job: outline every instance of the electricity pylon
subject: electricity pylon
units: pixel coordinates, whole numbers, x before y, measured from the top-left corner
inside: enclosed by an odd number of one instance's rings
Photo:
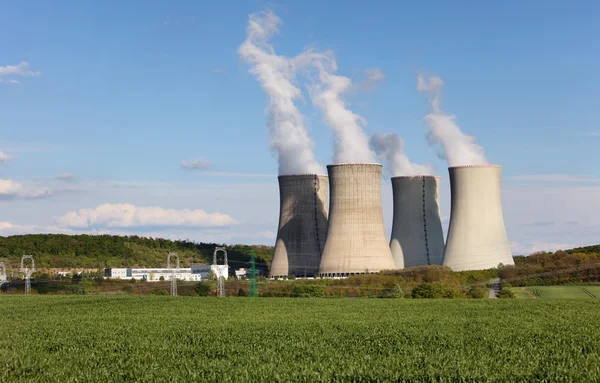
[[[225,295],[225,286],[224,288],[225,273],[228,267],[227,254],[225,247],[218,247],[214,249],[213,258],[213,266],[210,268],[214,269],[218,282],[217,296],[224,297]],[[224,264],[220,265],[219,266],[217,256],[218,252],[222,252],[224,255],[223,259]]]
[[[25,273],[25,294],[30,294],[31,290],[31,284],[30,280],[31,274],[35,271],[34,260],[32,255],[23,255],[22,257],[20,271],[24,273]],[[31,269],[27,268],[24,264],[26,259],[32,260],[31,261]]]
[[[167,263],[167,269],[171,269],[171,296],[177,296],[177,281],[175,271],[176,270],[171,268],[171,257],[175,257],[176,259],[176,268],[179,272],[180,265],[180,261],[177,253],[172,253],[172,252],[168,254]]]

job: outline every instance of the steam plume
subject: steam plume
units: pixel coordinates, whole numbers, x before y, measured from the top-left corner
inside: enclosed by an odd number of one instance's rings
[[[282,22],[275,14],[270,11],[250,14],[246,39],[237,52],[243,60],[253,65],[250,71],[260,83],[261,87],[268,97],[268,104],[266,111],[270,133],[270,146],[277,155],[279,163],[279,174],[323,173],[323,170],[314,157],[313,149],[314,145],[305,128],[303,117],[293,102],[301,97],[301,92],[294,84],[297,72],[310,63],[312,52],[308,51],[292,58],[276,55],[274,48],[269,42],[270,38],[277,33]]]
[[[433,175],[435,170],[429,165],[422,165],[411,163],[404,151],[404,142],[399,136],[393,133],[386,134],[376,133],[371,136],[369,142],[370,146],[375,152],[379,160],[384,163],[393,176],[391,177],[402,176]]]
[[[487,164],[488,162],[484,154],[484,149],[475,142],[475,138],[471,136],[465,135],[455,121],[455,116],[446,114],[440,109],[441,98],[441,94],[444,83],[440,77],[433,75],[426,78],[420,73],[417,77],[417,90],[423,93],[430,94],[430,112],[424,119],[429,126],[429,131],[428,136],[432,144],[441,144],[448,162],[449,166],[474,165]]]
[[[333,130],[336,137],[334,163],[365,162],[369,163],[374,162],[374,153],[369,149],[368,136],[363,132],[363,128],[367,123],[363,117],[350,111],[342,96],[351,88],[352,82],[348,77],[334,75],[337,68],[334,56],[331,52],[327,52],[312,63],[319,69],[319,82],[311,87],[310,93],[313,104],[321,109],[325,120]]]

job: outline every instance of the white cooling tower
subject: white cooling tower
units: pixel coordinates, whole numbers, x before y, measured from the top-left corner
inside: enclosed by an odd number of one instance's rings
[[[479,270],[497,267],[501,263],[505,265],[510,265],[514,264],[505,229],[502,212],[500,188],[501,167],[492,165],[482,165],[478,166],[458,166],[449,168],[451,188],[451,214],[443,265],[447,266],[456,271],[467,270]]]
[[[378,164],[345,164],[327,165],[330,185],[330,205],[327,235],[320,266],[319,274],[325,276],[341,276],[360,273],[371,273],[386,269],[395,269],[394,263],[385,233],[381,199],[381,180],[382,166]]]
[[[277,238],[270,273],[271,277],[294,275],[299,277],[312,276],[318,272],[326,236],[327,224],[327,205],[328,183],[327,175],[284,175],[278,177],[280,193],[280,212]]]
[[[439,177],[431,176],[403,176],[392,178],[393,200],[393,221],[390,245],[396,268],[400,269],[410,267],[429,265],[441,265],[444,252],[444,241],[439,208]]]

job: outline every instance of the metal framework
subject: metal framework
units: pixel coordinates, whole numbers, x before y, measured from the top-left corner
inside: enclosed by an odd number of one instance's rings
[[[24,273],[25,275],[25,294],[30,294],[31,290],[31,283],[30,279],[31,275],[35,270],[34,260],[32,255],[23,255],[21,260],[20,271]],[[28,258],[31,262],[31,269],[25,267],[25,260],[27,260]]]
[[[6,268],[4,263],[2,262],[0,262],[0,289],[2,285],[7,282]]]
[[[218,247],[214,249],[213,258],[213,265],[212,269],[213,269],[216,275],[218,281],[218,285],[217,294],[220,298],[225,296],[224,280],[225,280],[224,276],[227,269],[228,268],[227,253],[226,249],[223,247]],[[221,265],[218,264],[218,255],[219,251],[223,253],[223,264]]]
[[[170,252],[172,253],[168,253],[167,264],[167,269],[171,269],[171,296],[177,296],[177,281],[175,271],[180,269],[180,260],[177,253]],[[176,261],[176,267],[175,269],[171,268],[171,257],[175,257]]]

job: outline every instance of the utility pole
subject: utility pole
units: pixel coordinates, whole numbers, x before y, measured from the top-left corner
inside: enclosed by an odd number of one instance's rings
[[[20,271],[24,273],[25,273],[25,294],[30,294],[31,290],[31,284],[30,280],[31,274],[35,271],[34,260],[32,255],[23,255],[22,257]],[[28,268],[24,266],[25,260],[28,259],[31,261],[31,269]]]
[[[214,269],[218,282],[217,296],[224,297],[225,295],[225,289],[224,285],[225,277],[225,273],[228,269],[227,250],[223,247],[218,247],[214,249],[213,258],[213,264],[211,268]],[[224,264],[220,265],[218,263],[218,252],[222,252],[224,255]]]
[[[167,269],[171,269],[171,296],[177,296],[177,281],[175,271],[175,269],[171,268],[171,257],[175,257],[176,261],[176,268],[178,272],[180,268],[180,261],[177,253],[170,252],[169,254],[168,252],[167,265]]]

